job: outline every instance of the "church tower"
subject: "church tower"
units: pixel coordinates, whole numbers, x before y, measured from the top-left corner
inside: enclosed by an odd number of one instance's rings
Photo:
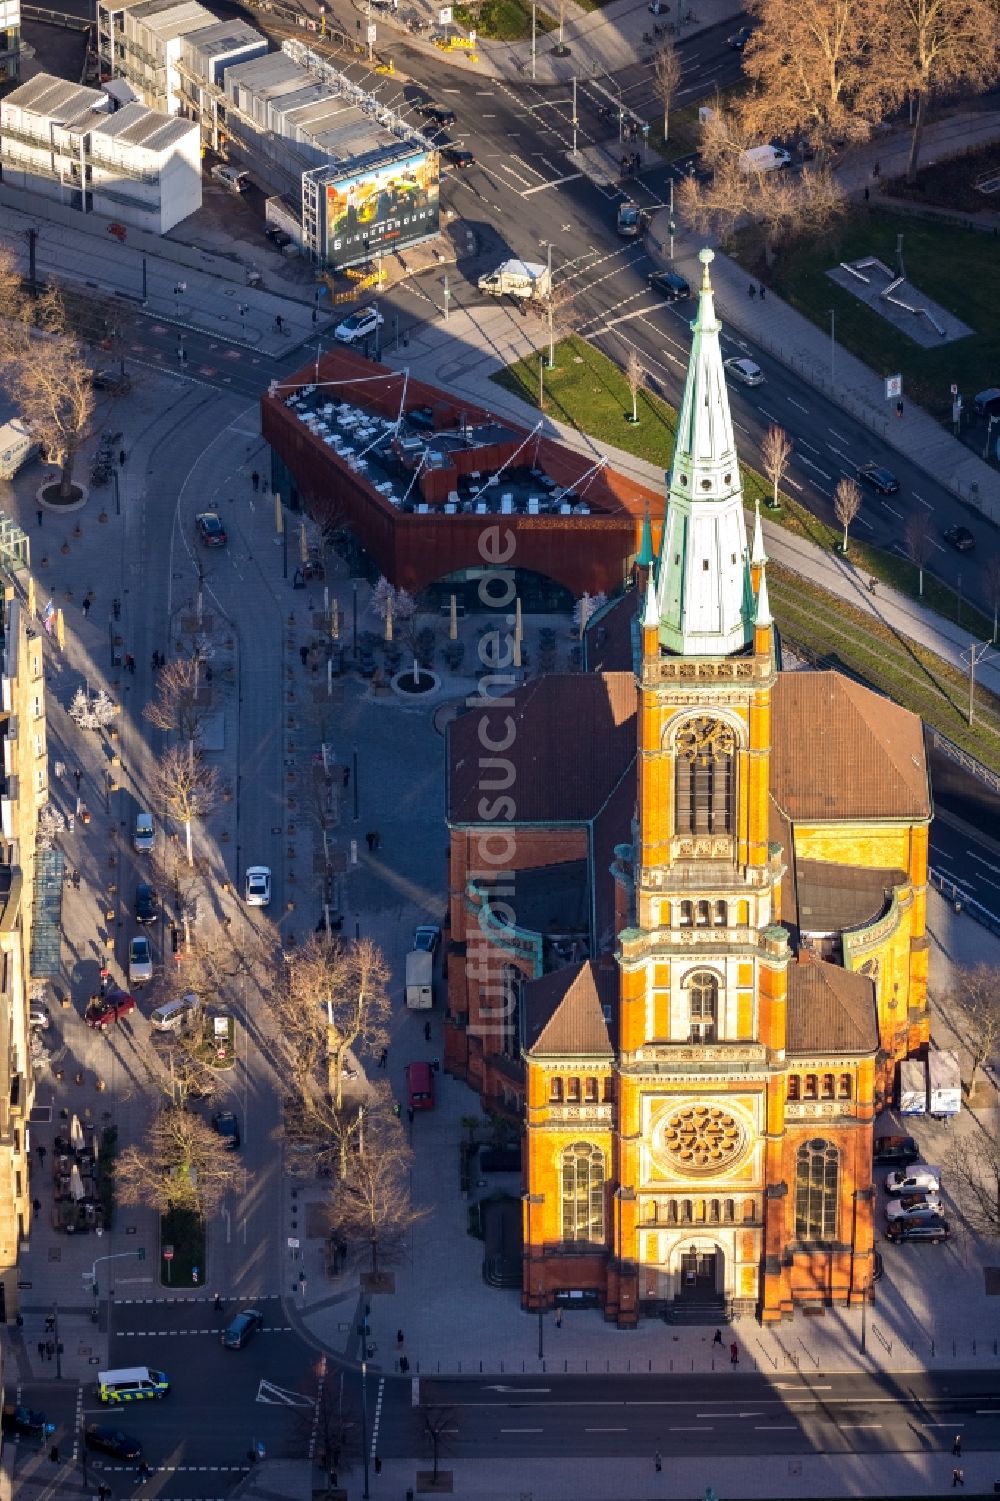
[[[789,935],[779,923],[783,852],[768,840],[772,689],[777,675],[759,517],[751,553],[745,530],[741,482],[710,278],[711,250],[701,251],[702,277],[659,552],[649,573],[633,651],[638,699],[638,769],[627,926],[619,934],[618,1084],[613,1242],[606,1311],[623,1326],[636,1322],[640,1304],[671,1302],[684,1293],[746,1312],[768,1304],[764,1279],[780,1257],[784,1216],[767,1211],[768,1184],[781,1183]]]

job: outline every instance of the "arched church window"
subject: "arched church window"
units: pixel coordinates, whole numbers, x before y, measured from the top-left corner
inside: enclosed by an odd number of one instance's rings
[[[687,720],[676,735],[675,798],[675,827],[678,834],[732,833],[734,820],[736,739],[733,730],[727,725],[706,715]]]
[[[566,1148],[561,1156],[561,1183],[563,1240],[573,1242],[602,1242],[605,1237],[605,1157],[599,1147],[585,1142],[578,1142]]]
[[[679,926],[684,927],[689,927],[693,925],[693,914],[694,910],[693,903],[689,900],[685,900],[680,903],[679,914]]]
[[[689,1001],[689,1040],[694,1043],[715,1042],[717,1032],[718,995],[719,989],[717,977],[709,971],[696,971],[687,982]]]
[[[561,1103],[563,1100],[563,1082],[561,1078],[557,1077],[553,1077],[550,1081],[549,1090],[549,1100],[553,1103]]]
[[[822,1138],[814,1138],[802,1144],[796,1153],[795,1210],[796,1237],[803,1241],[828,1241],[836,1238],[839,1185],[839,1152],[834,1144]]]
[[[717,900],[714,905],[714,926],[723,927],[727,926],[728,914],[727,903],[722,900]]]
[[[576,1104],[580,1103],[581,1094],[580,1079],[573,1077],[566,1080],[566,1098],[568,1103]]]
[[[822,1077],[821,1092],[821,1099],[826,1100],[833,1100],[835,1097],[835,1084],[834,1075],[825,1073]]]
[[[801,1081],[799,1075],[789,1075],[787,1079],[787,1099],[790,1101],[797,1101],[800,1099]]]
[[[708,901],[702,900],[697,903],[696,910],[696,925],[699,927],[705,927],[709,925],[709,920],[710,910]]]
[[[850,1101],[852,1097],[852,1077],[850,1073],[844,1073],[839,1076],[838,1085],[838,1099]]]

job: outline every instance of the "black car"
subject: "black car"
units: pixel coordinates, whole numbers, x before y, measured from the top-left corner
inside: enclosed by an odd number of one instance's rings
[[[873,1151],[874,1163],[882,1165],[905,1165],[920,1160],[920,1151],[915,1140],[911,1136],[890,1134],[874,1138]]]
[[[457,118],[455,112],[449,108],[430,103],[420,106],[419,113],[430,120],[440,127],[445,128],[455,125]]]
[[[123,1460],[132,1461],[140,1459],[143,1451],[140,1443],[122,1431],[108,1425],[90,1424],[85,1429],[85,1442],[88,1449],[97,1450]]]
[[[232,1111],[227,1110],[215,1113],[212,1118],[212,1126],[217,1133],[224,1138],[230,1150],[239,1150],[241,1143],[241,1138],[237,1115]]]
[[[48,1422],[44,1412],[23,1405],[5,1404],[2,1410],[2,1430],[5,1434],[45,1438],[55,1432],[55,1425]]]
[[[960,552],[965,552],[973,550],[975,543],[974,536],[966,526],[956,525],[946,529],[943,533],[944,540]]]
[[[651,289],[658,291],[669,301],[680,300],[691,296],[691,287],[684,277],[674,271],[662,271],[651,274],[648,279]]]
[[[225,1348],[236,1349],[242,1348],[263,1324],[263,1313],[255,1309],[246,1309],[234,1317],[221,1336],[221,1342]]]
[[[475,159],[473,153],[467,149],[455,147],[448,147],[442,151],[442,155],[449,164],[459,168],[465,168],[472,165]]]
[[[744,50],[753,33],[753,28],[748,25],[744,25],[726,39],[728,46],[740,52]]]
[[[921,1241],[935,1243],[939,1243],[950,1238],[950,1225],[946,1219],[938,1217],[917,1221],[911,1221],[904,1218],[889,1222],[886,1228],[886,1238],[893,1242]]]
[[[857,474],[859,481],[880,493],[885,495],[897,493],[900,489],[899,482],[893,472],[872,461],[858,467]]]
[[[158,921],[157,895],[153,886],[146,883],[141,883],[136,886],[135,894],[134,913],[136,921],[141,924],[150,924]]]

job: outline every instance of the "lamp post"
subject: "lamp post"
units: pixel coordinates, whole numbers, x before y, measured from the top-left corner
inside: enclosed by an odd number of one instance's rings
[[[370,1501],[369,1478],[367,1380],[367,1360],[363,1359],[361,1364],[362,1382],[362,1452],[364,1475],[363,1501]],[[367,1340],[367,1332],[362,1337]]]
[[[61,1361],[61,1356],[62,1350],[59,1333],[58,1308],[58,1303],[54,1302],[52,1315],[56,1365],[56,1378],[60,1380],[62,1376]]]
[[[835,383],[835,309],[829,309],[831,336],[831,347],[830,351],[831,369],[831,384]]]

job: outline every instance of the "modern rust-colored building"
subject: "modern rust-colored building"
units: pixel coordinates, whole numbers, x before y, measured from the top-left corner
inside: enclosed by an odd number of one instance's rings
[[[500,549],[506,555],[525,609],[565,606],[568,596],[617,594],[631,578],[645,515],[661,518],[664,499],[612,470],[600,457],[578,454],[542,432],[542,421],[534,431],[344,348],[327,352],[262,397],[262,433],[272,448],[273,487],[293,509],[302,509],[318,522],[347,529],[368,560],[369,571],[414,594],[434,586],[457,595],[468,608],[476,608],[479,584]]]

